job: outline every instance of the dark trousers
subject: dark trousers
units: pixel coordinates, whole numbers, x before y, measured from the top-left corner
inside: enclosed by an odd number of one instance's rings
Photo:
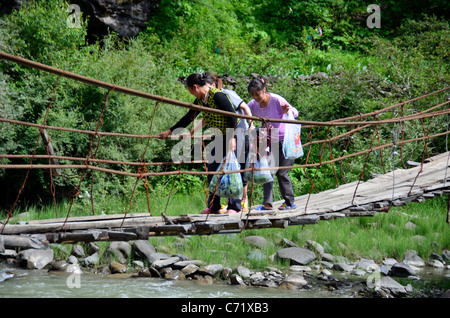
[[[294,194],[291,180],[289,176],[289,169],[278,169],[276,173],[280,190],[281,195],[285,201],[288,206],[292,206],[294,203]],[[271,150],[275,161],[271,166],[278,167],[288,166],[292,166],[294,162],[294,159],[285,159],[282,149],[282,142],[277,143],[273,142],[271,146]],[[263,204],[267,203],[273,206],[273,181],[263,184],[263,189],[264,197]]]
[[[222,161],[217,159],[221,157],[225,158],[228,151],[228,146],[229,140],[224,135],[222,138],[222,144],[221,149],[217,149],[213,146],[209,154],[207,167],[208,171],[216,171],[219,167]],[[217,194],[210,193],[207,202],[207,207],[211,209],[211,211],[215,212],[219,211],[221,207],[220,198]],[[241,199],[229,198],[228,201],[228,209],[234,210],[238,212],[242,209],[241,203]],[[207,180],[209,186],[213,177],[213,175],[208,175]],[[216,152],[221,150],[223,155],[216,156]],[[210,144],[220,145],[220,143],[214,143],[214,139]]]

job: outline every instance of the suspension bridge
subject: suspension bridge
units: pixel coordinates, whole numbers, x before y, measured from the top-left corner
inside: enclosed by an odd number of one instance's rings
[[[146,239],[150,236],[179,235],[204,235],[240,232],[246,229],[277,228],[310,224],[335,218],[373,216],[377,213],[387,213],[392,206],[404,205],[409,202],[421,202],[450,192],[450,177],[448,173],[450,152],[429,157],[427,145],[432,138],[447,137],[450,132],[448,121],[449,108],[443,109],[450,101],[443,93],[449,92],[450,86],[373,112],[326,122],[269,119],[226,112],[166,98],[104,82],[1,52],[0,58],[108,90],[95,132],[47,125],[47,115],[51,109],[52,99],[42,124],[24,122],[0,117],[0,122],[13,125],[23,125],[38,128],[36,147],[31,155],[0,154],[0,158],[30,158],[29,164],[1,164],[0,169],[47,169],[52,179],[58,177],[63,169],[77,169],[81,171],[78,187],[88,171],[97,171],[136,178],[134,190],[141,181],[148,190],[147,176],[191,174],[195,175],[224,174],[224,172],[183,170],[159,172],[149,172],[148,167],[155,164],[175,165],[175,163],[146,163],[144,158],[139,162],[121,162],[97,158],[94,149],[95,138],[100,146],[100,136],[114,136],[149,140],[158,136],[123,134],[101,131],[103,111],[107,106],[108,94],[113,91],[155,101],[155,109],[159,102],[186,108],[255,120],[302,124],[303,129],[310,129],[309,141],[303,144],[306,155],[305,163],[288,167],[275,167],[279,169],[312,168],[318,169],[326,165],[331,165],[336,175],[335,165],[358,156],[365,156],[366,164],[370,154],[388,148],[393,149],[393,155],[402,156],[402,145],[409,143],[423,142],[422,162],[405,162],[402,157],[403,168],[395,167],[389,172],[374,176],[369,180],[363,181],[365,165],[358,180],[340,185],[326,191],[315,191],[314,176],[305,173],[312,187],[309,193],[296,197],[296,208],[286,211],[277,209],[282,202],[275,202],[273,210],[257,211],[251,206],[248,212],[233,214],[182,214],[178,216],[169,216],[162,212],[155,216],[150,211],[139,213],[132,213],[127,206],[125,213],[108,215],[70,216],[71,205],[65,218],[28,221],[24,224],[8,224],[27,179],[27,174],[14,204],[0,225],[0,236],[22,238],[27,235],[41,234],[49,242],[79,242]],[[369,141],[367,148],[351,153],[344,151],[341,157],[323,159],[323,150],[338,140],[350,140],[350,136],[368,128],[378,131],[378,125],[395,124],[402,128],[409,121],[418,121],[423,128],[423,136],[405,139],[402,129],[392,142],[384,143]],[[54,154],[46,130],[59,130],[91,135],[89,153],[84,158],[79,158]],[[425,110],[404,115],[404,106],[419,100],[440,95],[444,101]],[[346,126],[348,131],[322,140],[311,140],[312,127]],[[441,130],[430,133],[423,125],[425,118],[439,118]],[[322,144],[320,162],[308,162],[313,144]],[[136,168],[136,172],[125,171],[102,167],[97,163],[129,165]],[[35,152],[41,138],[48,154],[39,156]],[[394,110],[402,115],[385,119],[378,119],[380,115]],[[84,164],[58,164],[60,159],[78,161]],[[226,173],[258,170],[254,167]],[[38,159],[46,159],[48,164],[35,164]],[[447,115],[447,125],[440,119]],[[449,222],[450,204],[446,221]],[[380,156],[381,165],[385,159]]]

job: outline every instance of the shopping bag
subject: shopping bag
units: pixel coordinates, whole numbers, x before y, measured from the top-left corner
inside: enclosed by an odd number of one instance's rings
[[[300,157],[304,154],[302,145],[300,137],[301,137],[301,124],[286,123],[285,126],[284,138],[282,148],[285,159],[295,159]],[[288,116],[288,120],[294,120],[293,114],[289,111]]]
[[[221,197],[233,198],[242,199],[243,193],[243,184],[241,175],[240,171],[236,173],[214,175],[209,185],[209,192],[217,195]],[[241,170],[240,165],[233,151],[229,151],[224,164],[223,163],[218,167],[217,171],[223,171],[225,172],[230,171]]]
[[[262,184],[273,181],[273,177],[270,170],[256,170],[254,171],[246,171],[244,174],[244,179],[247,181],[251,181],[256,184]],[[252,156],[249,155],[249,158],[246,165],[246,169],[251,168],[253,163],[255,169],[264,168],[269,168],[268,160],[266,156],[263,156],[256,159],[256,155]]]

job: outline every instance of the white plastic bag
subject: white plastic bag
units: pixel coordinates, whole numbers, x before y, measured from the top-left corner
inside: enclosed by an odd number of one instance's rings
[[[286,123],[285,126],[284,138],[282,148],[285,159],[295,159],[300,157],[304,155],[303,149],[300,137],[301,137],[301,124]],[[293,114],[289,111],[287,120],[294,120]]]
[[[236,173],[227,174],[221,175],[214,175],[209,185],[209,189],[210,193],[214,193],[221,197],[233,198],[242,199],[243,193],[243,185],[240,171]],[[225,165],[221,164],[216,171],[222,171],[222,166],[224,172],[230,171],[241,170],[240,165],[233,151],[229,151],[226,158]],[[217,186],[218,182],[220,184]]]

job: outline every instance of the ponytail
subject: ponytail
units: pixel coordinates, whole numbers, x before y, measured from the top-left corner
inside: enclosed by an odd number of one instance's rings
[[[207,84],[208,83],[213,83],[214,81],[210,74],[206,73],[196,73],[189,75],[186,80],[186,86],[189,87],[193,87],[194,85],[203,86]]]

